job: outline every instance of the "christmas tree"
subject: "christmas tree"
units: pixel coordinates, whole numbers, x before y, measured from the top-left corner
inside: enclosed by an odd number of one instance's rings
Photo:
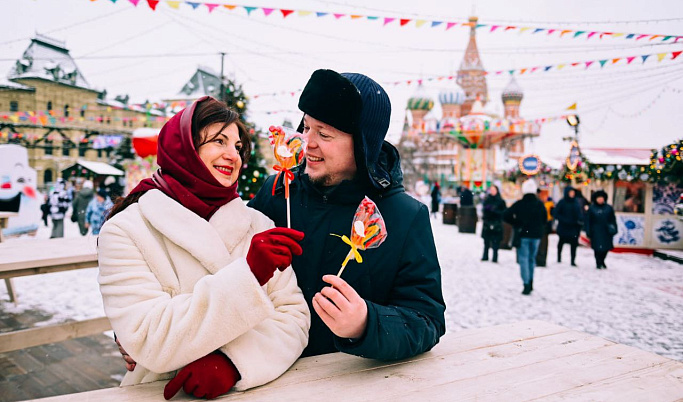
[[[226,79],[223,94],[223,101],[230,107],[238,112],[241,120],[245,125],[251,137],[252,150],[250,159],[243,167],[239,181],[238,190],[242,199],[247,200],[252,199],[261,187],[268,175],[267,170],[266,163],[263,157],[262,150],[259,140],[261,133],[255,129],[255,125],[246,120],[247,114],[248,100],[242,89],[242,86],[230,79]]]

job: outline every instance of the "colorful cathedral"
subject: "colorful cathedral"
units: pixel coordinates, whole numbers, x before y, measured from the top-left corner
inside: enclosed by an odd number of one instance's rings
[[[469,42],[456,77],[456,83],[440,91],[438,98],[442,111],[441,116],[434,116],[431,112],[435,103],[421,83],[408,101],[404,127],[398,147],[401,153],[405,184],[408,190],[413,190],[418,182],[432,183],[438,181],[443,186],[465,186],[472,189],[487,189],[495,179],[497,165],[509,165],[525,154],[524,140],[540,134],[540,126],[534,122],[521,119],[519,111],[524,92],[512,76],[502,94],[504,113],[503,117],[484,111],[489,99],[486,73],[476,44],[476,33],[477,17],[471,17]]]

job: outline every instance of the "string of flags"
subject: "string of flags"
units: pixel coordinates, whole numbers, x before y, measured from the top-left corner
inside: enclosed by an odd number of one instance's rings
[[[470,21],[436,20],[425,18],[408,18],[358,14],[327,12],[252,6],[180,0],[145,0],[149,8],[155,11],[160,3],[165,3],[169,8],[177,10],[182,6],[189,7],[193,10],[204,9],[211,13],[218,9],[230,12],[246,12],[247,16],[253,17],[260,14],[265,17],[274,17],[279,15],[284,19],[290,16],[324,18],[332,19],[336,21],[344,20],[357,21],[370,21],[379,23],[383,26],[391,26],[423,28],[444,28],[445,32],[456,26],[468,28],[474,26]],[[500,24],[477,24],[473,28],[491,33],[497,32],[525,34],[537,34],[554,35],[562,38],[581,39],[601,39],[608,38],[638,41],[644,40],[662,42],[676,43],[683,38],[681,35],[655,34],[569,29]],[[142,0],[129,0],[127,1],[137,7]],[[118,0],[109,0],[114,4]],[[93,2],[98,0],[89,0]]]
[[[59,123],[76,122],[96,122],[100,123],[123,122],[124,124],[130,122],[164,122],[169,118],[161,116],[124,117],[104,115],[98,116],[66,116],[53,110],[49,111],[29,111],[7,112],[0,112],[0,120],[10,121],[16,124],[20,122],[30,122],[31,124],[52,125]]]

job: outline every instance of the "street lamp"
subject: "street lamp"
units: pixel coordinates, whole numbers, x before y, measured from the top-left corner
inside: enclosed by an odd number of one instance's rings
[[[578,131],[580,122],[579,117],[579,116],[574,114],[572,115],[568,115],[566,118],[567,123],[573,128],[575,132],[575,136],[576,136],[578,140]]]

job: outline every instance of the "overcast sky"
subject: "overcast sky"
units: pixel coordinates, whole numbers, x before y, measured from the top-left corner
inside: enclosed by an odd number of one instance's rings
[[[210,15],[205,7],[194,10],[183,3],[177,11],[162,1],[153,13],[144,0],[135,8],[128,0],[94,0],[1,0],[0,14],[5,17],[0,25],[0,73],[6,75],[29,44],[35,31],[64,41],[91,87],[107,90],[110,97],[128,93],[134,101],[155,101],[177,93],[200,64],[220,70],[220,52],[226,52],[225,72],[243,84],[248,95],[301,89],[314,69],[324,68],[365,73],[384,85],[393,104],[390,140],[397,141],[403,124],[407,99],[418,90],[415,85],[396,85],[392,82],[451,75],[458,71],[470,30],[459,26],[431,28],[429,22],[418,29],[413,21],[403,28],[396,21],[384,27],[382,22],[344,18],[289,15],[286,19],[276,12],[266,18],[259,9],[248,16],[242,8],[234,11],[218,8]],[[609,63],[602,69],[593,66],[587,70],[573,68],[516,76],[524,92],[521,113],[526,119],[564,115],[566,107],[577,101],[581,122],[581,142],[583,147],[660,147],[683,136],[680,120],[683,116],[683,56],[671,61],[657,62],[654,56],[643,65],[638,57],[631,65]],[[245,0],[227,4],[431,20],[464,21],[474,12],[482,23],[563,29],[671,35],[683,35],[683,8],[678,0],[563,0],[409,1],[399,0],[363,1]],[[492,71],[660,53],[683,50],[683,42],[663,44],[659,41],[591,38],[512,32],[499,29],[492,33],[489,27],[478,30],[477,42],[485,69]],[[262,127],[282,123],[283,119],[298,120],[297,94],[251,99],[249,118]],[[566,155],[569,147],[561,138],[573,133],[564,121],[546,124],[529,149],[544,155]],[[490,102],[486,110],[502,114],[500,95],[510,78],[507,74],[488,76]],[[426,82],[424,91],[436,100],[440,91],[454,87],[453,81]],[[432,113],[439,115],[438,105]]]

